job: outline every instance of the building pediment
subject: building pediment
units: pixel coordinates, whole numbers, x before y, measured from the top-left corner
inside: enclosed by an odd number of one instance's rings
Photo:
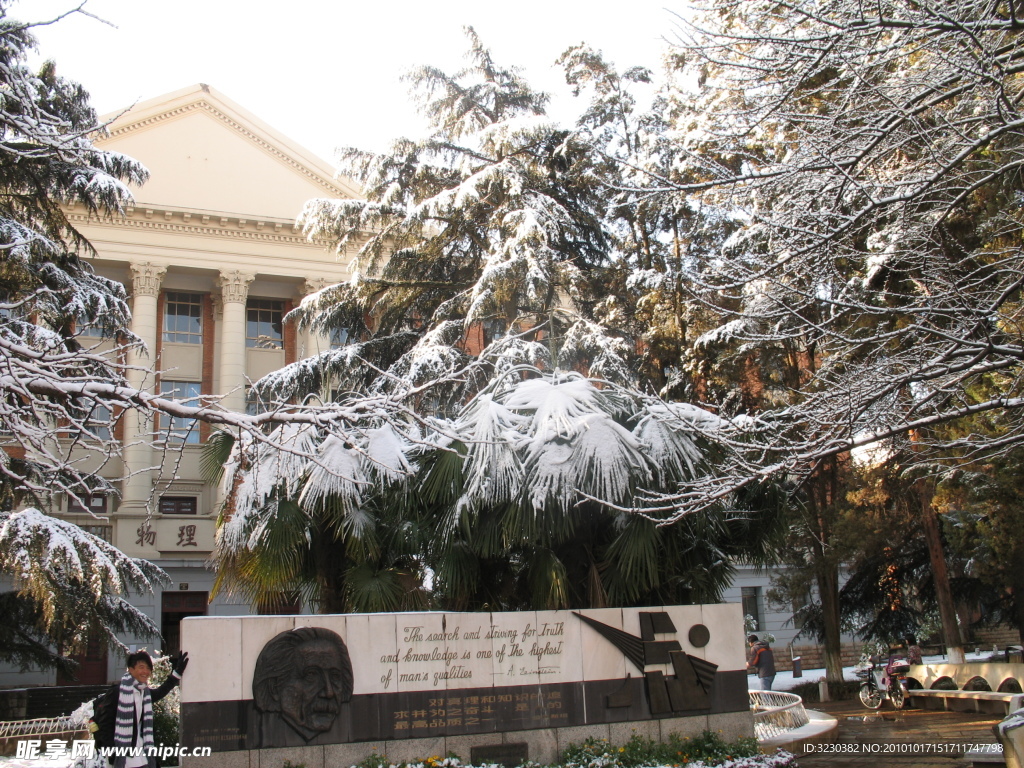
[[[109,135],[95,142],[100,147],[125,154],[143,163],[150,170],[150,181],[133,191],[138,209],[204,211],[235,220],[294,220],[308,200],[320,197],[356,197],[360,192],[350,181],[333,178],[333,169],[324,161],[298,145],[210,87],[201,84],[138,104],[122,113],[107,116]]]

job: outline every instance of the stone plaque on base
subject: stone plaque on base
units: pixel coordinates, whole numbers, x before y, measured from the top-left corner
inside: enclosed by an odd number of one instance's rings
[[[515,768],[527,762],[529,758],[528,743],[517,743],[497,744],[476,746],[471,748],[471,761],[473,765],[499,764],[508,768]]]

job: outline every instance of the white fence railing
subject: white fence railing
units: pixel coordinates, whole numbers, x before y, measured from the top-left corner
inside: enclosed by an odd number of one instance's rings
[[[800,696],[791,693],[756,690],[748,691],[750,707],[753,713],[755,735],[759,742],[776,737],[810,723]]]
[[[59,717],[12,721],[0,721],[0,738],[8,738],[13,737],[76,731],[81,729],[81,724],[72,722],[71,716],[61,716]]]
[[[15,755],[18,742],[25,739],[32,739],[44,741],[48,739],[62,739],[66,741],[76,739],[87,739],[89,735],[83,723],[76,721],[69,715],[60,717],[13,721],[0,721],[0,756]]]

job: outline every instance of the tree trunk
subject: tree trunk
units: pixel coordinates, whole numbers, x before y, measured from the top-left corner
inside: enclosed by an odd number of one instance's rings
[[[1024,562],[1024,558],[1019,557],[1014,559],[1018,562],[1018,567],[1014,570],[1009,587],[1011,593],[1013,624],[1018,633],[1018,642],[1024,644]]]
[[[840,683],[844,680],[841,652],[841,627],[839,597],[839,577],[838,566],[830,565],[819,570],[817,577],[818,588],[822,611],[824,627],[824,655],[827,683]]]
[[[816,562],[807,564],[814,569],[823,619],[823,647],[827,682],[837,684],[843,681],[839,565],[839,561],[832,532],[832,525],[836,511],[835,505],[839,478],[838,464],[830,459],[819,467],[816,475],[808,485],[808,500],[811,506],[811,551]]]
[[[953,598],[936,514],[932,506],[933,489],[930,483],[923,481],[919,485],[921,504],[921,519],[929,556],[936,593],[945,648],[950,663],[964,663],[965,659],[962,639]]]
[[[322,524],[317,524],[311,545],[311,555],[316,563],[315,570],[319,596],[318,614],[340,614],[349,612],[346,585],[346,573],[350,564],[345,541],[336,539],[333,533]]]

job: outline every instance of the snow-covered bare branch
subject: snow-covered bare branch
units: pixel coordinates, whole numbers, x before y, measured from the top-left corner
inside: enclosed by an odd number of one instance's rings
[[[651,176],[635,192],[730,210],[743,225],[714,258],[690,265],[686,280],[692,295],[720,320],[698,340],[703,349],[736,356],[759,368],[765,387],[776,387],[775,410],[759,415],[768,432],[743,438],[752,460],[735,468],[734,485],[770,470],[807,473],[818,461],[872,439],[914,439],[917,450],[949,448],[934,427],[980,412],[1004,427],[1003,445],[979,434],[955,437],[958,447],[1003,449],[1020,438],[1024,337],[1021,332],[1022,227],[1020,170],[1024,160],[1024,56],[1023,31],[1009,4],[967,0],[941,3],[814,1],[786,3],[711,0],[699,4],[702,14],[680,18],[678,60],[687,76],[671,100],[672,142],[664,148],[667,172]],[[680,514],[700,503],[696,491],[665,502]],[[785,359],[794,376],[786,378],[770,367],[772,358]]]

